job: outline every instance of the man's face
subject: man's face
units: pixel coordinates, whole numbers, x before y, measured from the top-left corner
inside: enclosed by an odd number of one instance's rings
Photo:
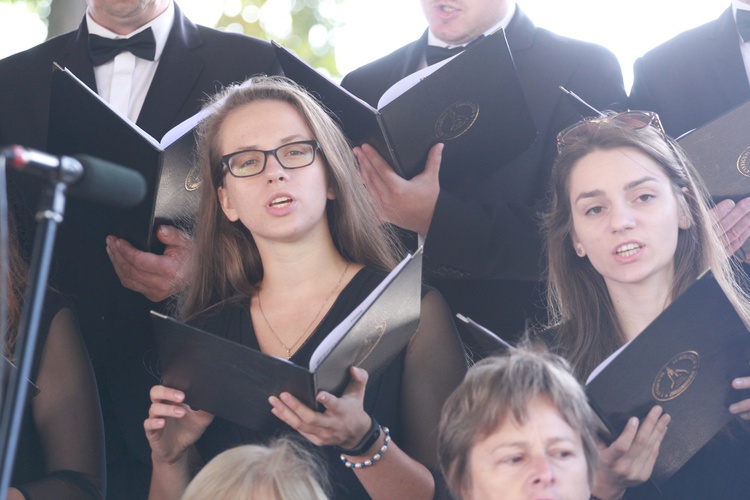
[[[96,22],[116,33],[126,35],[152,20],[165,10],[170,0],[86,0],[89,13]]]
[[[511,0],[420,0],[426,18],[433,34],[443,41],[450,45],[462,45],[471,41],[499,22],[506,14],[511,5]]]

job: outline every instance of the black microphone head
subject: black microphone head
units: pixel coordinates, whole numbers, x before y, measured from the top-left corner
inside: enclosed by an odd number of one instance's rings
[[[117,208],[128,208],[136,206],[144,200],[147,190],[147,184],[143,176],[137,171],[97,158],[87,155],[76,155],[75,158],[84,166],[84,174],[78,182],[69,186],[68,190],[69,194]]]

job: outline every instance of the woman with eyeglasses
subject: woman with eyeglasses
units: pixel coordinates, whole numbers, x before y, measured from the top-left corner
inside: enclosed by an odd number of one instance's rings
[[[195,237],[195,251],[189,287],[180,304],[180,317],[210,332],[301,365],[307,364],[314,349],[384,278],[397,261],[396,247],[359,176],[356,161],[346,139],[327,113],[302,89],[282,78],[255,78],[249,86],[228,88],[214,99],[226,99],[201,125],[199,147],[204,187]],[[160,385],[152,388],[150,414],[144,425],[152,450],[153,472],[151,498],[179,498],[197,465],[235,445],[262,442],[274,435],[297,432],[322,450],[336,498],[432,498],[434,482],[429,470],[436,467],[437,428],[442,403],[462,378],[466,368],[464,354],[447,306],[435,290],[425,290],[422,297],[420,327],[403,353],[379,375],[371,377],[361,369],[351,368],[352,381],[340,398],[322,391],[316,399],[326,410],[318,413],[286,393],[270,398],[268,410],[278,417],[278,429],[264,436],[183,404],[184,393]],[[439,145],[430,153],[430,161],[440,162]]]
[[[583,381],[600,362],[637,335],[709,267],[747,324],[750,317],[750,303],[738,285],[733,262],[728,258],[720,231],[710,215],[707,190],[678,145],[665,136],[655,113],[634,111],[607,115],[573,125],[558,135],[558,156],[552,177],[553,203],[544,220],[548,258],[548,298],[552,327],[541,334],[545,341],[571,361],[579,380]],[[750,498],[750,442],[739,419],[750,419],[750,399],[729,406],[729,411],[740,417],[731,424],[738,431],[722,433],[697,454],[665,485],[662,498]],[[597,498],[608,499],[627,498],[649,498],[650,485],[634,488],[649,479],[670,418],[656,405],[642,422],[634,418],[610,446],[603,448],[593,491]],[[736,389],[750,388],[750,377],[738,377],[731,385]]]

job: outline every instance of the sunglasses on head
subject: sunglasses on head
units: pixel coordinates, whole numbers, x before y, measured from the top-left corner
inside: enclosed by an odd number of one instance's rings
[[[656,112],[637,110],[606,114],[593,107],[575,93],[560,86],[560,90],[572,99],[572,103],[578,108],[582,109],[584,113],[593,112],[596,116],[582,120],[562,130],[557,136],[557,145],[558,153],[577,136],[586,136],[593,132],[600,123],[613,122],[628,127],[634,130],[639,130],[653,125],[665,141],[671,144]]]
[[[599,124],[604,123],[614,123],[628,127],[634,130],[640,130],[652,125],[666,142],[671,144],[667,137],[659,118],[655,112],[634,110],[623,112],[610,114],[610,115],[603,114],[599,117],[589,118],[574,124],[566,128],[557,135],[557,145],[558,153],[567,145],[571,144],[576,137],[587,136],[596,130]]]

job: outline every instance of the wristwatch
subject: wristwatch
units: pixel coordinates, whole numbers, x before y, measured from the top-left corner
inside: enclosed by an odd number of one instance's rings
[[[370,449],[377,440],[382,432],[379,424],[374,417],[370,416],[372,423],[370,428],[359,443],[355,447],[348,449],[338,446],[334,446],[338,451],[346,455],[353,456],[358,456],[362,455]]]

